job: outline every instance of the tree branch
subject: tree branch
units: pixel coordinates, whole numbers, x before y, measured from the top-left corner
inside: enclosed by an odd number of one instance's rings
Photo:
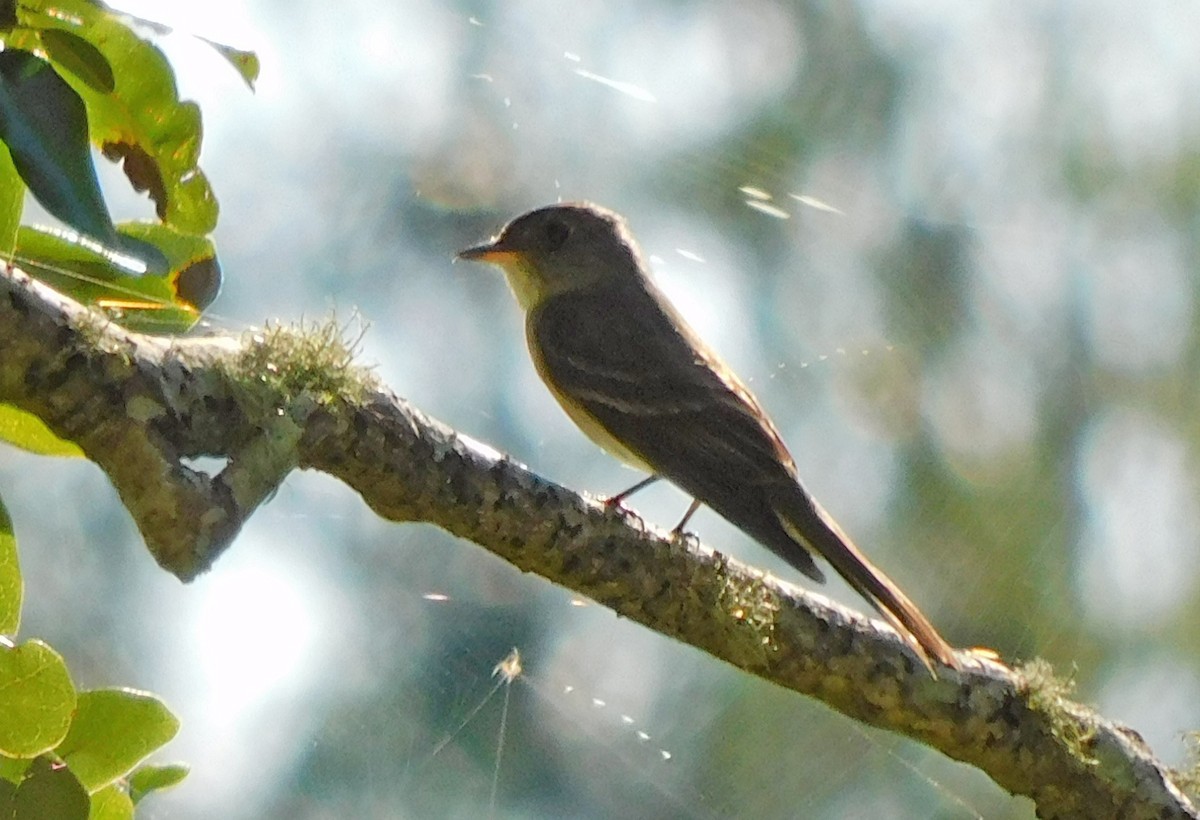
[[[936,680],[890,628],[712,551],[664,536],[627,511],[612,509],[538,477],[500,454],[427,417],[356,367],[337,327],[270,330],[233,338],[166,339],[130,333],[15,270],[0,268],[0,401],[34,414],[59,436],[74,441],[108,474],[159,564],[185,581],[210,568],[250,515],[294,468],[322,470],[351,485],[377,514],[394,521],[428,521],[480,545],[520,568],[586,596],[627,617],[770,681],[821,700],[854,719],[907,735],[984,770],[1005,789],[1034,799],[1043,818],[1196,818],[1196,812],[1136,733],[1070,701],[1041,665],[1014,670],[979,653],[965,653],[962,673],[943,669]],[[227,465],[214,477],[189,467],[189,458],[223,456]]]

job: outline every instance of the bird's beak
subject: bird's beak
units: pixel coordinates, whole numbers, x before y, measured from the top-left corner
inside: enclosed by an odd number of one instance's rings
[[[457,259],[487,262],[495,264],[499,264],[515,256],[516,252],[501,246],[498,240],[493,241],[465,249],[457,254]]]

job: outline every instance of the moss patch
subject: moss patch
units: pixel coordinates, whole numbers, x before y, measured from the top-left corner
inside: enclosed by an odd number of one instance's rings
[[[360,325],[356,336],[349,336],[349,325],[341,325],[332,317],[326,321],[295,325],[269,324],[265,328],[245,333],[242,352],[229,364],[229,375],[234,381],[254,385],[253,394],[262,395],[262,386],[269,388],[266,392],[278,396],[279,404],[288,404],[303,395],[320,404],[342,401],[360,405],[379,385],[378,377],[368,369],[353,363],[366,325]]]

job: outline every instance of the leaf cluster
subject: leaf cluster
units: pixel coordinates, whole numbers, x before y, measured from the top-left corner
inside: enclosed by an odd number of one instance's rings
[[[17,268],[124,325],[144,332],[181,333],[192,327],[220,290],[221,274],[211,233],[218,219],[217,201],[198,163],[202,131],[199,107],[179,98],[172,69],[161,51],[146,37],[166,32],[165,27],[117,13],[96,0],[0,0],[0,251],[4,265]],[[157,696],[127,687],[77,691],[63,657],[41,639],[17,640],[24,592],[12,522],[0,501],[0,817],[120,820],[133,817],[135,806],[149,793],[175,785],[188,774],[186,765],[148,765],[141,762],[175,736],[180,722]],[[129,184],[152,199],[155,219],[116,224],[111,217],[95,171],[96,156],[121,164]],[[42,455],[79,456],[79,447],[56,436],[33,416],[0,403],[0,440]],[[212,43],[252,87],[259,66],[255,55]],[[59,225],[47,226],[23,222],[28,192]]]

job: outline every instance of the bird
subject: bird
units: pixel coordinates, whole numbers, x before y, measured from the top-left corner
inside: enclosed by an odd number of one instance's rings
[[[678,534],[699,505],[704,504],[809,578],[825,582],[813,555],[822,557],[887,620],[932,672],[933,662],[959,669],[954,650],[901,589],[871,562],[800,482],[795,462],[776,427],[749,388],[693,330],[652,280],[646,262],[624,219],[615,212],[587,202],[550,204],[515,217],[491,240],[460,252],[457,258],[491,263],[502,269],[525,317],[526,340],[536,371],[565,412],[596,445],[649,477],[608,501],[615,504],[659,478],[668,480],[694,499],[677,529]]]

